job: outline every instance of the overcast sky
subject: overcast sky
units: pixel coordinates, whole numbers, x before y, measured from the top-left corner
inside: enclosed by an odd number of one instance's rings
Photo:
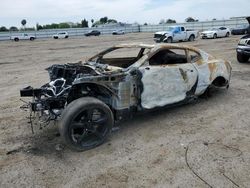
[[[90,22],[91,19],[97,20],[101,17],[107,16],[122,22],[127,22],[132,23],[137,22],[142,24],[146,22],[151,24],[158,23],[161,19],[165,19],[169,18],[174,19],[178,22],[183,22],[186,18],[190,16],[201,21],[210,20],[214,18],[221,19],[225,19],[236,16],[250,16],[250,0],[172,0],[87,0],[10,0],[1,0],[0,5],[0,26],[5,26],[9,27],[13,25],[20,27],[22,18],[27,20],[27,27],[33,26],[37,23],[42,25],[44,24],[64,22],[78,22],[85,18]]]

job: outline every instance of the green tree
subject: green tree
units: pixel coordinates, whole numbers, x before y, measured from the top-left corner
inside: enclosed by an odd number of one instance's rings
[[[104,24],[108,22],[108,17],[102,17],[104,18],[100,18],[101,25],[102,24]]]
[[[70,28],[70,25],[67,23],[59,23],[59,28]]]
[[[176,20],[171,19],[167,19],[166,22],[167,23],[176,23]]]
[[[47,29],[55,29],[59,28],[59,24],[55,23],[50,24],[52,25],[48,25],[49,28]]]
[[[0,27],[0,32],[5,32],[9,30],[4,26],[1,26],[3,27]]]
[[[82,28],[87,27],[88,27],[88,21],[84,18],[85,19],[81,21],[81,27],[84,27]]]
[[[113,19],[109,19],[108,18],[107,23],[117,23],[117,20]]]
[[[36,25],[36,29],[37,31],[42,29],[44,28],[40,25],[39,24],[38,22]]]
[[[12,26],[8,29],[11,31],[18,31],[18,28],[14,26]]]
[[[193,17],[189,17],[184,20],[187,22],[198,22],[200,20],[196,19],[192,18]]]

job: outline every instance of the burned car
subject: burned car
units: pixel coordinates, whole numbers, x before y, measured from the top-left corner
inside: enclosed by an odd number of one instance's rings
[[[20,91],[21,97],[33,97],[33,100],[27,104],[33,113],[38,114],[40,122],[48,122],[51,120],[58,120],[60,135],[68,146],[76,150],[81,151],[95,147],[103,143],[110,133],[114,122],[130,117],[137,113],[146,112],[164,107],[170,107],[193,101],[199,96],[205,93],[210,86],[223,87],[228,87],[231,75],[231,63],[221,59],[217,59],[203,51],[193,47],[179,45],[167,44],[145,45],[147,44],[120,44],[107,49],[99,53],[86,61],[80,61],[74,64],[53,65],[47,69],[50,77],[50,82],[39,88],[26,87]]]

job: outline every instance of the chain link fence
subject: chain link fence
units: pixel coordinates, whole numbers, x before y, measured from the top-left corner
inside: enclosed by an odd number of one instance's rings
[[[122,30],[126,33],[148,32],[152,32],[161,31],[166,29],[166,27],[173,25],[180,25],[184,26],[188,29],[192,29],[202,31],[208,29],[212,27],[216,27],[223,26],[227,27],[231,29],[244,24],[248,24],[247,20],[244,18],[236,18],[238,19],[220,20],[209,21],[197,22],[190,22],[169,24],[151,25],[138,25],[124,26],[111,27],[89,28],[79,28],[57,29],[47,29],[36,31],[25,31],[25,33],[36,36],[36,38],[52,38],[53,35],[59,32],[64,31],[68,32],[68,33],[70,37],[75,36],[85,36],[83,35],[91,30],[99,30],[102,34],[106,35],[107,34],[111,34],[115,30]],[[10,40],[10,37],[24,33],[24,31],[20,31],[18,32],[0,32],[0,40]]]

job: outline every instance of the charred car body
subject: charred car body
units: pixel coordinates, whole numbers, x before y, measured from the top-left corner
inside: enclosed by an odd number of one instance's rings
[[[33,100],[29,104],[31,111],[39,115],[39,119],[47,122],[51,120],[59,119],[59,131],[66,144],[72,148],[81,151],[95,147],[103,143],[109,134],[115,121],[118,121],[136,113],[151,110],[162,107],[168,107],[188,102],[195,99],[204,93],[212,85],[220,87],[228,87],[231,74],[231,67],[230,62],[221,59],[217,59],[203,51],[196,48],[186,46],[161,44],[156,45],[134,44],[121,44],[110,48],[99,53],[85,62],[80,61],[74,64],[54,65],[47,69],[50,76],[50,82],[37,89],[30,87],[25,88],[20,91],[22,97],[33,97]],[[121,50],[127,52],[116,55],[112,54]],[[131,54],[125,50],[132,50]],[[127,57],[123,56],[127,53]]]

